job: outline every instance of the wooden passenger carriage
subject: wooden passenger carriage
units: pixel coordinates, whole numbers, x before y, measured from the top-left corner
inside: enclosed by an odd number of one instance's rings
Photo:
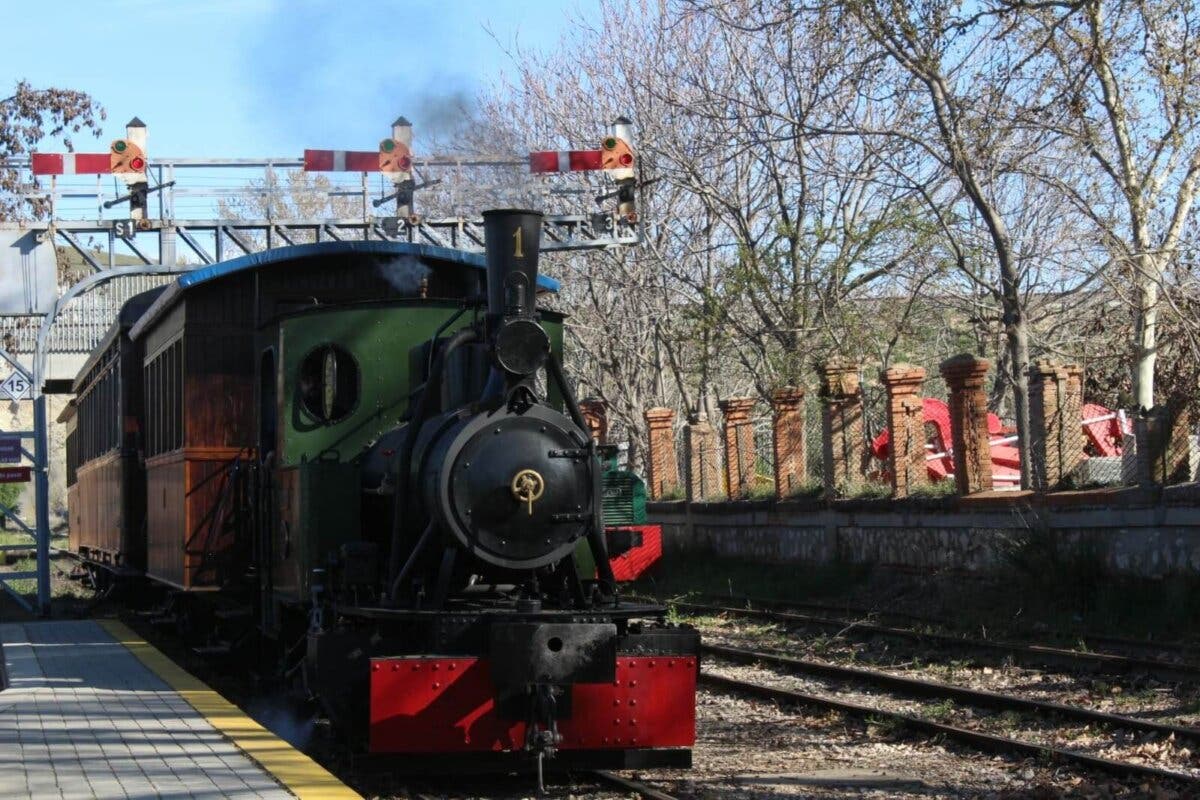
[[[279,392],[280,319],[301,312],[400,301],[422,305],[425,298],[465,298],[483,293],[482,257],[426,246],[371,241],[329,243],[280,248],[185,273],[176,282],[127,304],[118,323],[75,381],[76,400],[62,418],[68,425],[68,499],[72,550],[91,562],[142,569],[154,580],[185,590],[211,590],[230,577],[225,566],[246,563],[247,558],[229,558],[236,541],[224,512],[243,468],[275,449],[276,421],[289,401]],[[304,527],[301,479],[295,465],[271,464],[278,476],[271,501],[286,526]],[[429,302],[449,315],[455,306],[444,301]],[[280,572],[304,574],[299,563]]]
[[[145,566],[145,484],[140,455],[143,411],[143,390],[141,378],[142,347],[128,336],[132,325],[163,290],[157,289],[137,295],[127,302],[97,349],[83,366],[73,385],[74,399],[58,420],[67,424],[67,479],[70,535],[69,547],[87,559],[120,570],[141,571]]]

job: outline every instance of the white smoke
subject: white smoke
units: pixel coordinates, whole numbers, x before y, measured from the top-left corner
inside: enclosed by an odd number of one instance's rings
[[[418,294],[420,289],[422,280],[428,277],[430,273],[430,269],[413,255],[402,255],[380,263],[378,267],[379,274],[397,291],[401,294],[414,296]]]

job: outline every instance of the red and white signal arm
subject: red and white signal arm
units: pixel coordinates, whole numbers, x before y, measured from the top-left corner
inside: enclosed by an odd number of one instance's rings
[[[31,158],[31,172],[35,175],[113,174],[129,186],[147,182],[147,132],[145,124],[135,116],[127,125],[125,137],[113,140],[107,153],[100,154],[90,153],[32,153]]]
[[[31,158],[31,172],[35,175],[107,174],[111,172],[110,157],[107,153],[95,154],[73,153],[32,153]]]
[[[537,151],[531,152],[529,157],[531,173],[539,174],[552,173],[563,173],[577,171],[593,171],[602,169],[603,160],[601,150],[573,150],[571,151]]]
[[[144,149],[130,139],[117,139],[111,143],[109,152],[101,154],[79,153],[32,153],[31,158],[31,170],[34,175],[58,175],[113,174],[130,184],[146,181],[147,158]]]
[[[147,163],[146,155],[143,148],[128,139],[118,139],[111,142],[109,153],[32,153],[31,158],[31,170],[34,175],[114,174],[120,176],[129,183],[144,182]]]
[[[343,171],[356,172],[375,172],[380,170],[379,161],[379,156],[378,152],[335,150],[317,150],[305,149],[304,154],[304,171],[323,172],[339,172]]]
[[[595,150],[542,151],[531,152],[529,160],[531,174],[561,173],[580,171],[610,171],[614,179],[621,180],[634,177],[635,157],[632,147],[623,139],[614,135],[604,138],[601,149]]]
[[[382,172],[394,181],[411,179],[412,163],[412,153],[407,144],[396,139],[390,138],[382,140],[377,151],[320,150],[310,149],[304,150],[304,170],[308,172]]]

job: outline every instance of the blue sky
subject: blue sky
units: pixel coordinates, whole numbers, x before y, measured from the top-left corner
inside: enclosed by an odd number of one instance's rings
[[[580,0],[410,0],[406,2],[285,0],[209,0],[205,2],[126,0],[59,2],[14,2],[5,15],[11,30],[0,53],[0,79],[7,83],[25,78],[36,86],[57,86],[87,91],[105,106],[108,113],[103,142],[124,132],[124,122],[136,114],[148,124],[150,155],[188,157],[299,156],[304,147],[373,149],[399,112],[412,119],[418,132],[452,118],[458,99],[469,96],[510,64],[505,48],[550,48],[567,29],[569,19],[590,13]],[[95,152],[94,142],[80,140],[76,149]]]

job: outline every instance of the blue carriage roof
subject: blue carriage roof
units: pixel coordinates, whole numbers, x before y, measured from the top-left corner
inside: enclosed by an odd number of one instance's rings
[[[414,256],[420,258],[453,262],[481,269],[487,267],[484,254],[425,244],[377,240],[312,243],[271,249],[259,253],[251,254],[188,272],[177,280],[182,289],[231,273],[257,268],[282,261],[346,254],[360,254],[394,256]],[[559,281],[539,274],[538,288],[545,291],[557,292],[560,286]]]
[[[185,289],[238,272],[257,269],[281,262],[344,255],[411,256],[427,260],[449,262],[480,269],[487,268],[484,254],[425,244],[376,240],[358,240],[315,243],[276,248],[243,256],[184,273],[162,293],[131,329],[130,334],[135,339],[164,311],[173,305],[179,294]],[[539,291],[558,292],[561,284],[555,279],[539,274],[538,287]]]

